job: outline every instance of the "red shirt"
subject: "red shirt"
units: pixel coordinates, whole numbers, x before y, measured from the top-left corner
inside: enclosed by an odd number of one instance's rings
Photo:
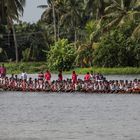
[[[46,72],[45,74],[45,78],[47,81],[51,80],[51,73],[50,72]]]
[[[58,80],[61,81],[63,80],[63,77],[61,73],[58,75]]]
[[[0,69],[0,73],[5,76],[6,74],[6,68],[5,67],[1,67]]]
[[[90,79],[90,74],[86,74],[84,78],[85,81],[89,81]]]
[[[72,79],[73,83],[76,83],[77,81],[77,75],[76,74],[72,74]]]

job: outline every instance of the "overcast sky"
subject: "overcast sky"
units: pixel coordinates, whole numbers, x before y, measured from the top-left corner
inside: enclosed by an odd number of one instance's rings
[[[44,10],[45,9],[37,8],[38,5],[44,5],[42,4],[46,5],[46,0],[26,0],[26,6],[24,10],[24,15],[21,19],[22,21],[31,22],[32,23],[38,21],[40,19],[41,15]]]

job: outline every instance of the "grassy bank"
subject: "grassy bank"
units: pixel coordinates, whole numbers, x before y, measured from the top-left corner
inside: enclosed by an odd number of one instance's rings
[[[17,74],[21,73],[23,70],[23,69],[28,73],[37,73],[41,71],[45,71],[47,68],[47,64],[44,62],[32,62],[24,63],[26,62],[18,63],[18,64],[11,62],[13,63],[4,63],[7,69],[7,73],[10,74],[12,73]],[[79,68],[73,69],[79,74],[85,74],[86,72],[90,72],[91,70],[96,73],[109,74],[121,74],[119,75],[125,74],[123,75],[128,74],[140,74],[140,68],[127,67],[123,68],[100,68],[95,67],[91,68]],[[65,72],[63,73],[69,74],[73,71],[71,70],[71,71]],[[55,71],[52,73],[56,73]]]
[[[18,74],[22,72],[24,70],[28,73],[36,73],[40,71],[43,71],[47,69],[47,66],[45,62],[21,62],[17,64],[12,62],[10,63],[4,63],[4,64],[7,69],[7,73],[9,74],[13,74],[11,73],[16,74]]]
[[[116,75],[114,74],[123,75],[138,74],[140,74],[140,68],[127,67],[121,68],[100,68],[94,67],[92,68],[76,68],[75,71],[80,74],[84,74],[91,71],[91,70],[95,73],[100,73],[108,75]]]

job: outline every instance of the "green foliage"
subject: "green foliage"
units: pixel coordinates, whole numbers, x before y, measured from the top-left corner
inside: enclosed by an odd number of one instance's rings
[[[6,29],[5,26],[1,25],[0,26],[0,61],[4,62],[8,60],[7,51],[7,46],[8,42],[6,45],[5,40],[7,40],[9,39],[5,37],[4,34],[6,33]]]
[[[135,66],[140,67],[140,41],[136,43],[135,42],[134,52],[135,62]]]
[[[45,9],[39,22],[32,24],[24,22],[25,23],[20,22],[14,25],[19,54],[19,60],[28,62],[31,61],[45,61],[47,57],[48,67],[51,69],[56,70],[61,69],[66,70],[71,69],[76,62],[76,66],[81,67],[89,67],[93,66],[93,61],[96,66],[111,67],[140,66],[140,5],[139,0],[80,0],[48,0],[48,5],[39,6]],[[1,50],[0,55],[0,61],[15,60],[15,45],[13,36],[13,32],[11,29],[11,25],[7,18],[13,20],[18,19],[19,15],[23,13],[23,9],[25,0],[18,0],[8,1],[2,0],[2,4],[0,1],[0,22],[5,25],[0,25],[0,46]],[[44,65],[34,70],[36,71],[45,66]],[[15,2],[19,2],[17,6]]]
[[[17,39],[18,44],[19,48],[20,60],[26,61],[41,61],[46,59],[46,54],[42,51],[44,50],[48,50],[49,46],[47,43],[47,40],[46,40],[44,31],[39,23],[37,24],[30,24],[23,22],[25,23],[21,23],[18,25],[16,25],[16,33],[18,34]]]
[[[19,74],[23,72],[24,69],[27,73],[37,73],[41,71],[45,72],[48,68],[46,64],[46,62],[19,62],[18,64],[13,62],[9,63],[4,63],[7,69],[7,73],[9,74],[13,73],[14,74]],[[1,62],[0,65],[2,64]]]
[[[110,68],[101,67],[97,67],[93,66],[95,67],[85,68],[79,68],[73,69],[75,70],[77,74],[86,74],[88,72],[93,71],[95,73],[100,73],[110,75],[117,75],[115,74],[119,75],[123,75],[136,74],[140,74],[140,67],[118,67],[120,68],[116,67]],[[67,72],[67,74],[71,74],[73,70],[71,71]]]
[[[26,48],[23,52],[22,50],[23,61],[28,62],[30,58],[30,48]]]
[[[75,63],[76,61],[76,66],[81,67],[87,67],[92,66],[93,58],[93,54],[94,50],[90,44],[80,44],[76,52],[76,58]]]
[[[60,70],[60,69],[64,70],[68,70],[72,68],[74,63],[75,57],[76,57],[74,45],[73,44],[69,44],[69,43],[67,39],[64,39],[60,40],[53,45],[55,46],[51,46],[51,48],[48,54],[48,58],[47,61],[48,67],[52,70]]]
[[[7,56],[6,52],[1,48],[0,49],[0,60],[4,62],[5,61],[8,59]]]
[[[113,30],[106,36],[102,39],[100,44],[98,48],[96,50],[94,54],[94,63],[96,66],[111,67],[129,66],[140,66],[138,63],[139,57],[139,48],[140,44],[135,42],[126,36],[122,31],[118,30]]]

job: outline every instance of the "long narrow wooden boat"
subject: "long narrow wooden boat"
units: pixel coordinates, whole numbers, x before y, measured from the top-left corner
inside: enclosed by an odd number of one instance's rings
[[[29,92],[27,93],[31,92],[34,93],[32,92],[37,92],[41,93],[39,92],[48,93],[78,93],[76,92],[80,93],[84,93],[97,94],[140,94],[140,89],[135,89],[127,91],[121,90],[115,91],[111,91],[109,90],[105,91],[95,90],[97,91],[93,90],[95,91],[87,90],[89,91],[85,90],[76,91],[74,90],[75,91],[70,90],[68,91],[62,90],[58,91],[54,91],[41,89],[35,89],[37,90],[33,89],[29,89],[23,90],[20,88],[12,89],[14,88],[0,88],[0,91],[12,91],[17,92],[15,91],[20,92]]]

